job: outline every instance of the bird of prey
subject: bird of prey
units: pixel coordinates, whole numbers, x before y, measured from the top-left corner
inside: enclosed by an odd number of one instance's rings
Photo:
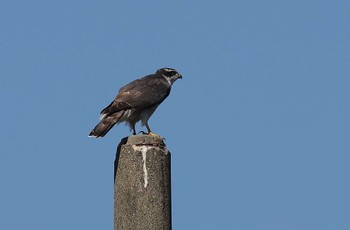
[[[157,108],[167,97],[170,93],[172,84],[178,79],[182,79],[182,75],[172,68],[161,68],[153,74],[144,77],[133,81],[121,88],[120,89],[115,99],[104,109],[100,112],[100,121],[88,136],[97,138],[105,136],[114,125],[122,122],[126,122],[132,130],[134,135],[136,135],[135,123],[141,121],[143,126],[146,126],[149,135],[154,135],[151,130],[148,124],[148,120]]]

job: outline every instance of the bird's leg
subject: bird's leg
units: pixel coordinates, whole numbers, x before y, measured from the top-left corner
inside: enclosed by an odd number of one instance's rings
[[[148,123],[147,121],[145,125],[148,131],[148,135],[155,136],[156,137],[160,137],[160,136],[152,132],[148,124]]]
[[[159,139],[165,140],[165,138],[163,138],[159,135],[154,133],[153,134],[148,124],[148,123],[147,121],[145,125],[148,131],[148,135],[153,136],[151,137],[155,137],[158,139],[156,139],[154,144],[157,145],[162,144],[160,145],[164,145],[164,144],[163,142],[159,142]]]
[[[153,134],[148,124],[148,123],[147,121],[145,125],[148,131],[148,134],[151,135]]]
[[[132,125],[133,135],[137,135],[136,134],[135,124]]]

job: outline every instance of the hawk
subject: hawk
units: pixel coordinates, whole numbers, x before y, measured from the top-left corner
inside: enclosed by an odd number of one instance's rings
[[[149,135],[154,135],[151,130],[148,124],[148,120],[157,108],[167,97],[170,93],[172,85],[177,79],[182,79],[182,75],[172,68],[161,68],[153,74],[144,77],[133,81],[121,88],[120,89],[115,99],[104,109],[100,112],[100,121],[92,131],[90,132],[89,137],[95,137],[97,138],[105,136],[114,125],[122,122],[126,122],[132,130],[134,135],[136,135],[135,123],[141,121],[143,126],[146,126]]]

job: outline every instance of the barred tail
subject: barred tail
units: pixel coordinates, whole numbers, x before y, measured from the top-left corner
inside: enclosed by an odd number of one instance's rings
[[[121,111],[105,117],[96,125],[94,129],[90,132],[89,137],[95,137],[97,138],[105,136],[109,131],[119,120],[122,116],[123,115],[123,111]]]

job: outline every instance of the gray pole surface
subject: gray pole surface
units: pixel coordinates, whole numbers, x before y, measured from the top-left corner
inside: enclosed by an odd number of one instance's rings
[[[114,230],[148,230],[146,229],[155,230],[167,230],[171,229],[171,197],[170,162],[171,158],[170,154],[161,138],[147,135],[136,135],[123,139],[118,146],[114,169],[115,173],[114,180]]]

